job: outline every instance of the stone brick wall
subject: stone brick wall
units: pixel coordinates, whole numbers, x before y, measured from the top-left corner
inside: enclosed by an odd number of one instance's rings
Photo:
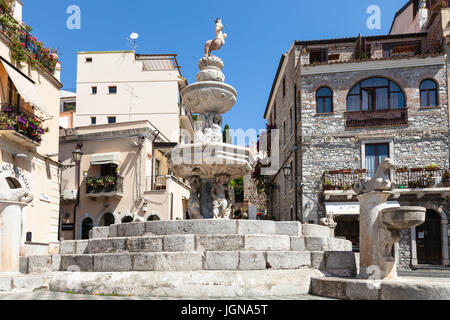
[[[258,192],[257,190],[257,186],[255,182],[252,178],[250,173],[245,176],[244,177],[244,200],[246,200],[251,204],[252,204],[259,208],[266,209],[267,207],[267,198],[264,192]]]
[[[302,149],[303,159],[303,182],[305,186],[303,191],[304,213],[305,219],[318,221],[325,213],[323,204],[321,200],[322,188],[320,178],[324,171],[329,170],[349,168],[356,169],[362,167],[361,150],[363,141],[392,141],[394,148],[393,158],[402,166],[413,167],[424,166],[431,163],[436,163],[443,168],[448,168],[449,164],[448,135],[448,109],[446,72],[445,65],[433,65],[422,67],[411,67],[325,74],[303,75],[301,79],[301,115],[302,123],[300,128],[303,139]],[[347,129],[345,125],[346,100],[348,92],[358,82],[369,77],[384,77],[395,81],[404,90],[409,119],[409,125],[396,127],[353,129]],[[433,78],[439,85],[439,106],[431,108],[420,108],[420,93],[419,86],[421,81],[428,78]],[[322,86],[329,86],[334,92],[333,107],[333,113],[320,115],[316,113],[316,105],[315,92]],[[423,131],[428,131],[432,134],[427,138]]]

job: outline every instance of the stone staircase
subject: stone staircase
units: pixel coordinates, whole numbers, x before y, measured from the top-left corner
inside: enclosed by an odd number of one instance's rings
[[[245,277],[254,279],[252,283],[244,286],[257,286],[257,282],[267,277],[265,285],[276,286],[276,281],[286,275],[285,286],[293,277],[302,278],[303,291],[308,292],[311,277],[324,276],[352,276],[356,274],[356,264],[351,242],[346,240],[330,237],[330,228],[317,225],[303,225],[297,222],[252,221],[246,220],[187,220],[183,221],[157,221],[112,225],[108,227],[95,228],[91,231],[89,240],[61,241],[59,254],[48,256],[28,256],[26,269],[29,274],[53,274],[50,290],[60,291],[74,289],[69,280],[84,281],[82,294],[100,290],[96,283],[108,280],[115,291],[126,281],[127,290],[136,294],[136,290],[128,280],[124,280],[124,274],[142,281],[152,281],[151,288],[161,286],[162,277],[168,281],[172,276],[179,280],[185,276],[187,283],[198,276],[199,282],[206,282],[210,285],[225,281],[224,287],[231,286],[239,286],[239,281],[246,282]],[[76,278],[77,270],[86,273],[86,277]],[[101,290],[110,292],[103,286]]]

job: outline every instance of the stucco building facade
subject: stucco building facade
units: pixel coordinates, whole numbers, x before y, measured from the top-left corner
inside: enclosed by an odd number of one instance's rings
[[[277,220],[297,220],[307,223],[318,223],[321,218],[332,214],[337,222],[336,235],[353,241],[355,251],[359,248],[359,205],[351,186],[362,176],[372,176],[383,158],[390,157],[398,164],[397,170],[391,174],[396,187],[390,200],[393,204],[422,206],[428,208],[426,224],[403,233],[399,249],[400,266],[405,269],[425,265],[449,266],[448,200],[449,196],[449,149],[448,62],[446,36],[449,8],[430,3],[431,8],[410,0],[396,15],[391,34],[383,36],[359,37],[329,40],[295,41],[289,51],[282,56],[265,114],[268,124],[279,130],[280,162],[279,171],[270,179],[276,186],[270,200],[270,209]]]

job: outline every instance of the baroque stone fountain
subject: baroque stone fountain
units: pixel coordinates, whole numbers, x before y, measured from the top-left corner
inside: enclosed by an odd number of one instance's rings
[[[364,178],[354,185],[353,189],[357,193],[360,206],[360,278],[373,278],[374,272],[380,280],[393,280],[397,279],[397,275],[395,253],[395,246],[400,240],[400,231],[417,226],[425,222],[425,217],[426,209],[422,207],[388,207],[387,202],[388,198],[392,195],[393,185],[390,179],[390,169],[395,168],[395,163],[390,159],[386,157],[379,166],[373,179]]]
[[[191,219],[230,219],[234,202],[234,190],[229,181],[244,176],[251,170],[249,149],[223,142],[222,131],[222,115],[230,110],[236,104],[237,92],[233,87],[225,83],[225,77],[222,71],[224,65],[221,59],[211,54],[211,51],[218,50],[224,46],[227,35],[223,33],[223,25],[221,19],[215,19],[215,25],[216,39],[207,41],[205,48],[205,55],[199,62],[199,71],[196,77],[196,82],[186,87],[181,93],[185,107],[198,116],[195,126],[194,144],[182,144],[172,150],[170,164],[172,171],[178,176],[185,178],[189,181],[191,188],[188,211]]]

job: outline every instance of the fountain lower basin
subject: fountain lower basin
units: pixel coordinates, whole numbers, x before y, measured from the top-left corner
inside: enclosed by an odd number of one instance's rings
[[[426,209],[422,207],[412,206],[406,206],[402,207],[396,207],[383,209],[381,212],[381,219],[384,225],[385,225],[389,228],[400,231],[401,230],[408,229],[423,224],[425,221]]]

